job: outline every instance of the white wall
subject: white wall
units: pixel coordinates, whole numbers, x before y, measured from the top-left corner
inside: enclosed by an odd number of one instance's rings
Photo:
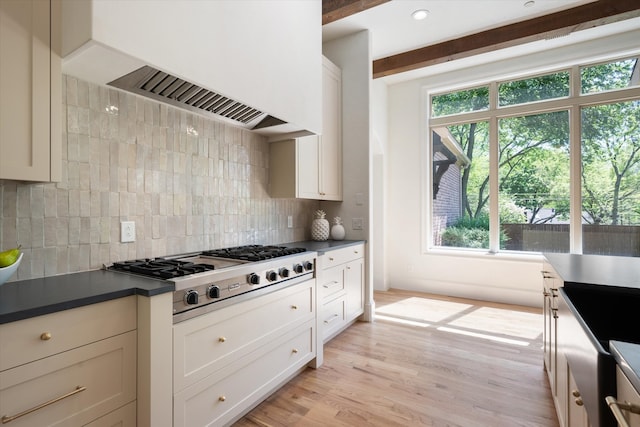
[[[385,255],[388,287],[538,306],[542,303],[541,256],[478,253],[462,255],[443,251],[439,253],[429,252],[425,236],[426,218],[430,209],[427,188],[430,163],[426,145],[426,92],[431,88],[452,88],[472,82],[481,82],[498,77],[508,77],[549,70],[588,58],[600,58],[625,55],[639,51],[640,29],[566,47],[545,50],[525,57],[516,57],[392,85],[388,89],[388,137],[386,162],[387,174],[387,208],[385,221],[386,237]]]
[[[373,286],[375,290],[388,290],[388,280],[386,269],[385,249],[386,245],[386,227],[377,225],[386,223],[386,209],[387,205],[386,190],[387,176],[385,159],[388,151],[387,144],[388,135],[387,116],[388,95],[387,86],[382,80],[374,80],[372,84],[372,103],[371,107],[372,121],[372,139],[371,143],[372,155],[372,207],[373,213],[372,239],[375,243],[372,252],[371,258],[373,266]]]

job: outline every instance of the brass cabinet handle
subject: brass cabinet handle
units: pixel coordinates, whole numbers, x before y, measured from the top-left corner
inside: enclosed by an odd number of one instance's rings
[[[298,352],[299,351],[295,348],[293,348],[292,351],[292,353],[297,354]]]
[[[52,334],[49,332],[44,332],[40,335],[40,339],[44,341],[47,341],[51,339],[52,338]]]
[[[572,395],[575,397],[579,397],[581,396],[580,392],[576,389],[572,390]]]
[[[329,319],[325,320],[324,321],[325,324],[328,324],[336,320],[339,316],[338,314],[333,314]]]
[[[65,399],[86,390],[86,387],[82,386],[77,386],[75,390],[53,399],[38,405],[32,408],[12,416],[3,416],[1,419],[2,424],[6,424],[17,419],[36,411]]]
[[[640,414],[640,406],[625,401],[624,403],[619,402],[612,396],[607,396],[605,400],[613,414],[618,423],[620,427],[630,427],[622,412],[622,410],[637,414]]]
[[[291,309],[293,310],[297,310],[298,308],[298,306],[296,305],[291,305]]]
[[[222,395],[221,396],[220,395],[218,399],[221,403],[222,402],[226,401],[226,396]]]
[[[580,397],[579,397],[575,399],[575,402],[577,406],[583,406],[584,404],[583,399]]]
[[[551,293],[546,291],[543,291],[543,296],[546,297],[551,296]]]
[[[543,278],[553,278],[553,277],[548,271],[542,270],[541,273]]]
[[[226,341],[226,337],[222,336],[218,338],[218,340],[220,343],[224,343]]]
[[[558,319],[558,313],[557,315],[558,309],[556,308],[552,308],[551,311],[552,309],[553,317],[554,319]]]
[[[334,258],[333,257],[329,257],[329,261],[334,261]]]

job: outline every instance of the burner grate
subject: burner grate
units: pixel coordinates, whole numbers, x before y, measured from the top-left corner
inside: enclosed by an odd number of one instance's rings
[[[293,248],[278,246],[246,245],[237,247],[219,249],[206,251],[201,254],[203,255],[250,261],[258,261],[281,257],[295,254],[305,252],[306,248]]]
[[[115,262],[112,268],[116,270],[129,272],[158,278],[167,279],[213,270],[215,266],[207,264],[196,264],[189,262],[158,258],[154,259],[144,259],[119,262]]]

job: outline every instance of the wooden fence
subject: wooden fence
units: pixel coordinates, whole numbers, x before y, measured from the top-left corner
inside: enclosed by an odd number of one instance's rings
[[[564,253],[569,252],[569,224],[502,224],[502,228],[509,238],[505,245],[505,249],[519,251],[556,252]],[[640,256],[640,226],[592,225],[585,225],[583,227],[583,253],[590,254],[636,256]]]

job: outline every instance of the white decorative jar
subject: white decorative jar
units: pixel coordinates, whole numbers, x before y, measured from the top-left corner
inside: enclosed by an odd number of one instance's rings
[[[317,210],[315,214],[316,218],[312,221],[311,232],[312,239],[316,241],[324,241],[328,240],[329,236],[330,229],[328,220],[324,217],[326,216],[325,212],[321,210]]]
[[[345,230],[340,217],[335,217],[334,220],[334,224],[331,229],[330,235],[333,240],[343,240],[345,237]]]

